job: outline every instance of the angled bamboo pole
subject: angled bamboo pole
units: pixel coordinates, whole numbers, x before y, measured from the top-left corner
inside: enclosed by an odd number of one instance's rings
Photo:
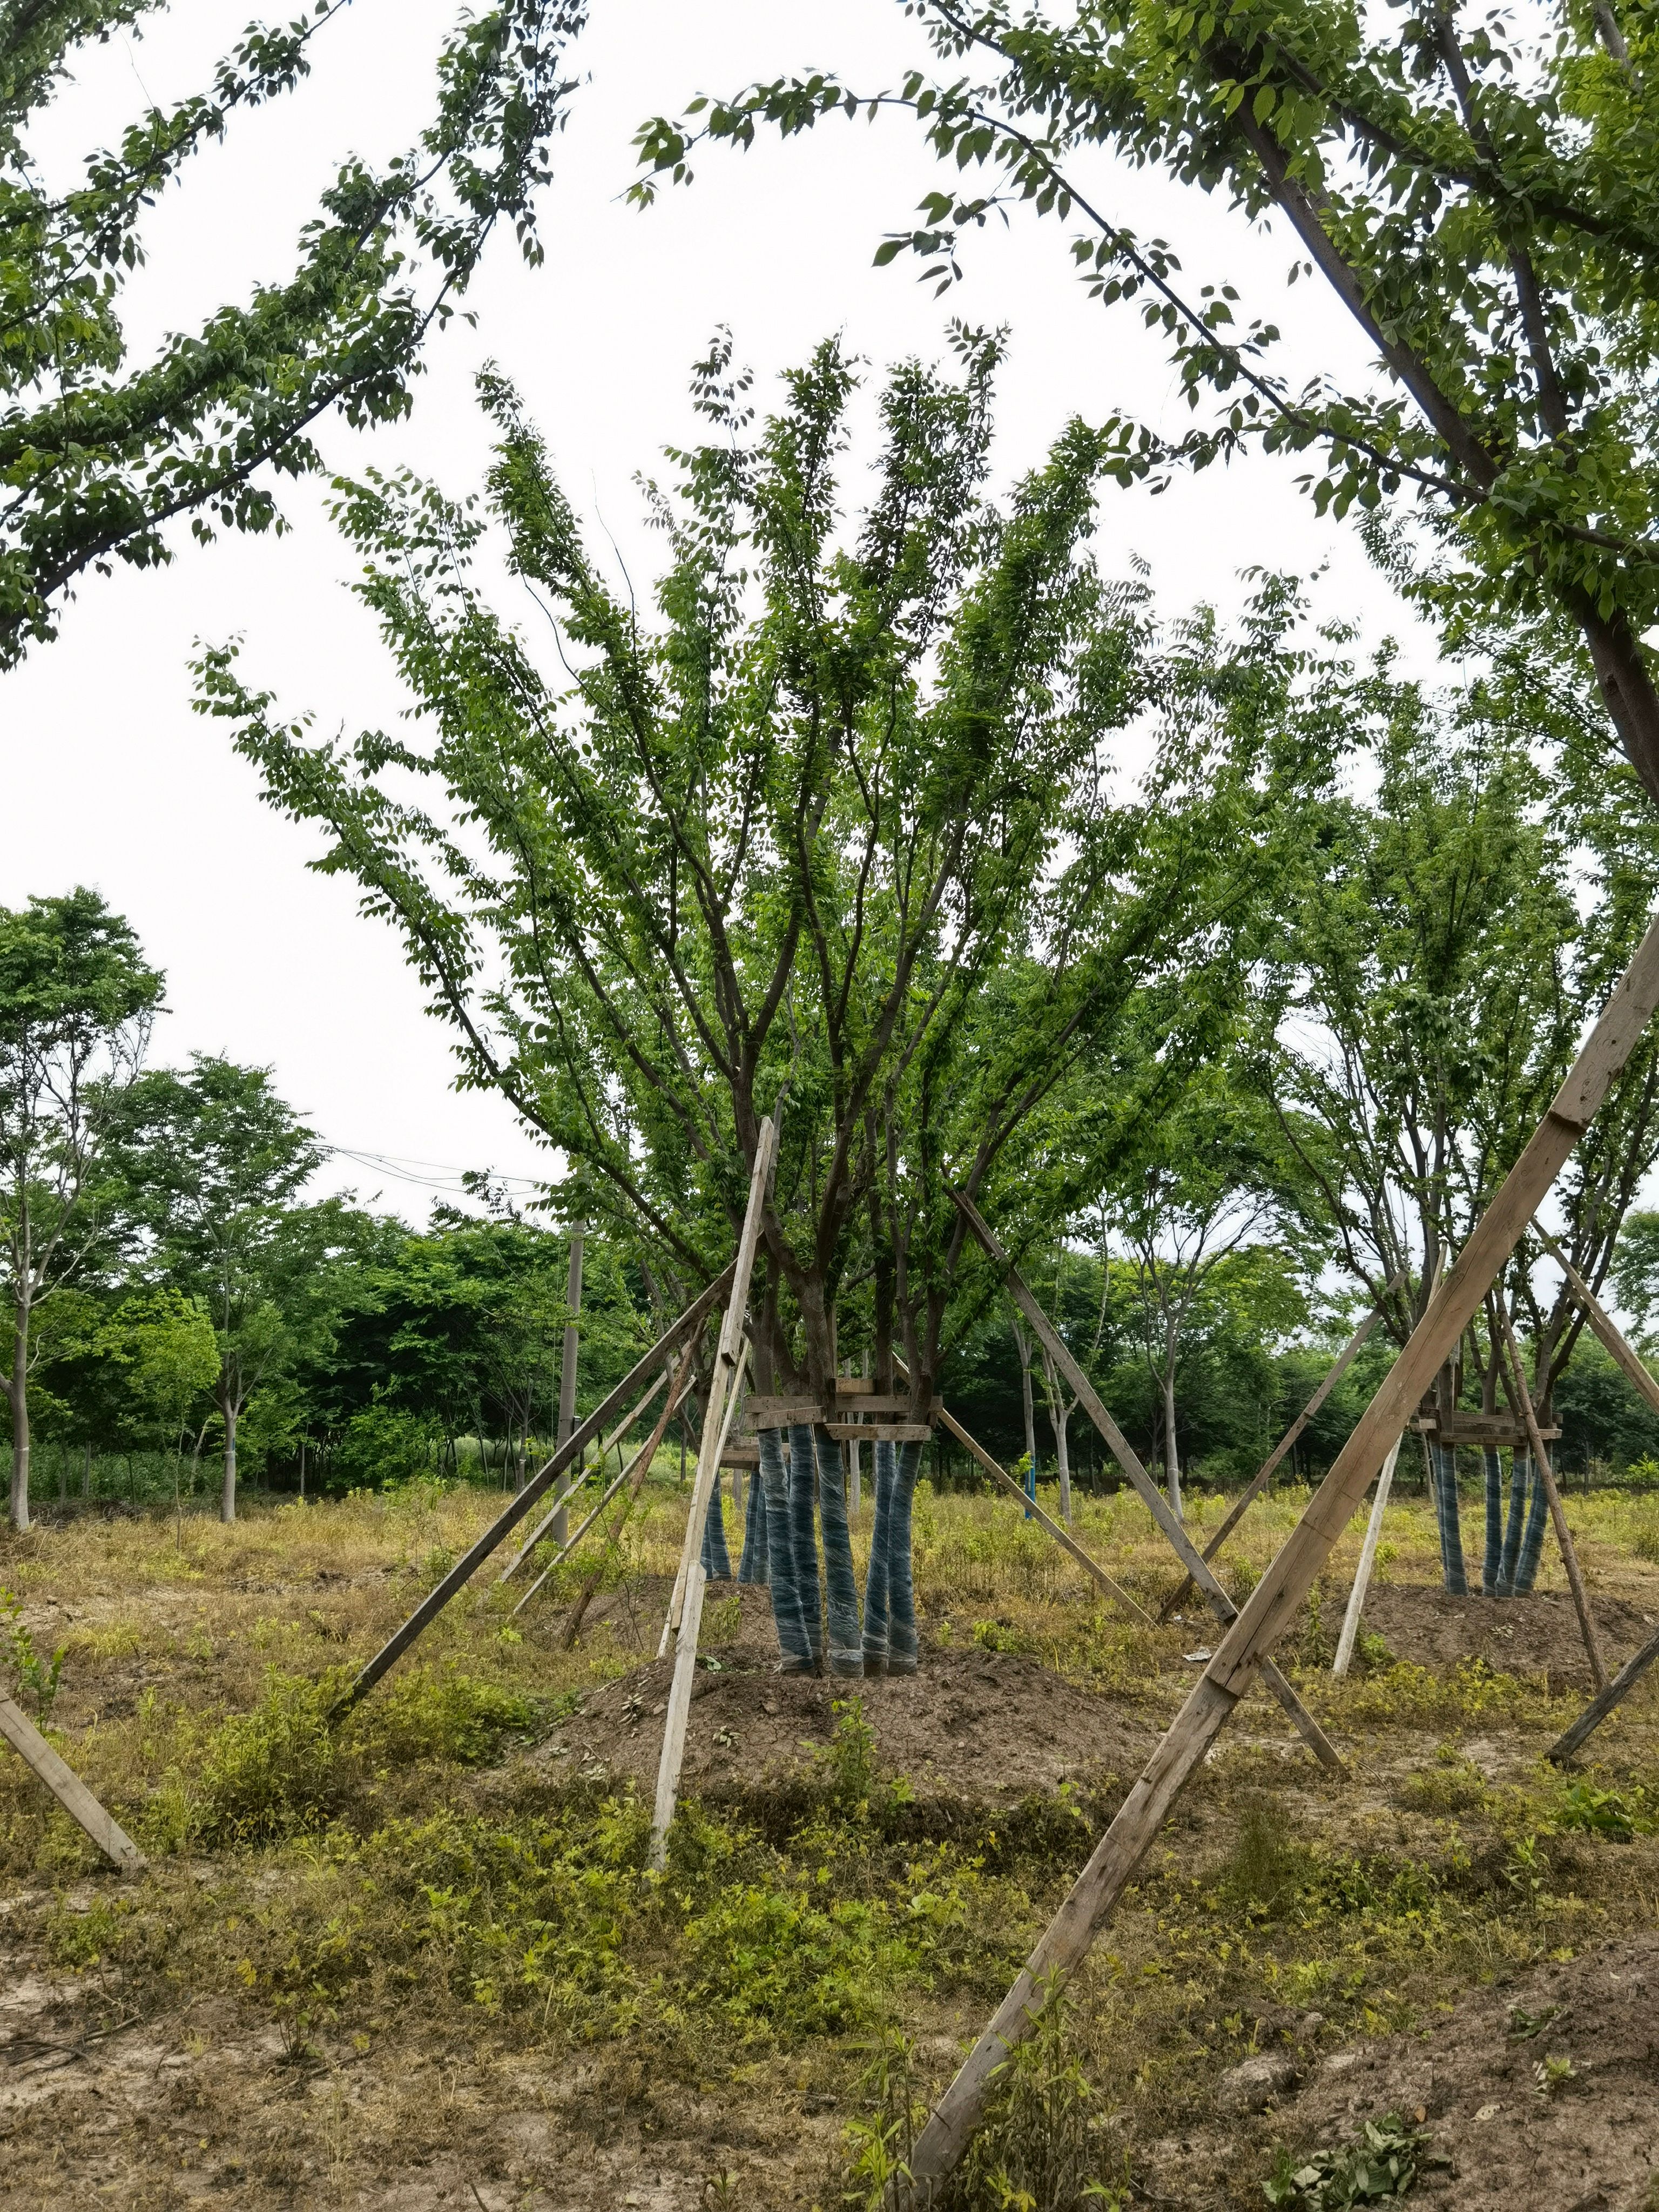
[[[1534,1464],[1543,1484],[1590,1667],[1594,1688],[1598,1693],[1607,1687],[1607,1680],[1575,1548],[1525,1376],[1508,1309],[1501,1298],[1495,1300],[1510,1370],[1506,1377],[1527,1431]]]
[[[616,1493],[633,1476],[638,1475],[634,1486],[635,1493],[641,1485],[669,1421],[681,1400],[690,1370],[691,1352],[688,1348],[682,1366],[647,1441],[611,1481],[583,1522],[525,1592],[513,1609],[514,1619],[525,1609],[557,1566],[575,1550]],[[640,1401],[641,1407],[647,1402],[654,1389]],[[617,1431],[607,1443],[614,1446]]]
[[[419,1604],[365,1667],[331,1712],[331,1719],[341,1717],[375,1685],[546,1492],[552,1482],[580,1455],[666,1357],[698,1328],[730,1285],[732,1270],[729,1266],[683,1311],[596,1409],[581,1421],[568,1439]]]
[[[1659,1412],[1659,1384],[1596,1298],[1557,1241],[1534,1220],[1531,1224],[1534,1232],[1561,1267],[1576,1297],[1583,1307],[1592,1329],[1625,1374],[1653,1409]]]
[[[510,1579],[530,1558],[539,1542],[550,1533],[556,1518],[574,1493],[576,1483],[585,1478],[585,1474],[574,1479],[570,1485],[561,1488],[558,1503],[549,1508],[497,1578],[502,1584]],[[672,1369],[665,1362],[633,1406],[600,1443],[594,1464],[601,1467],[611,1450],[615,1449],[668,1378]],[[567,1550],[578,1539],[573,1538],[564,1544]]]
[[[1391,1446],[1378,1476],[1373,1504],[1331,1672],[1339,1680],[1346,1674],[1357,1638],[1393,1477],[1404,1434]]]
[[[914,2148],[909,2170],[922,2203],[953,2169],[982,2114],[995,2073],[1082,1960],[1184,1786],[1245,1693],[1273,1644],[1289,1626],[1362,1498],[1392,1439],[1401,1433],[1597,1109],[1659,1004],[1659,921],[1655,921],[1589,1034],[1561,1089],[1287,1540],[1238,1615],[1022,1971],[933,2112]]]
[[[1401,1267],[1387,1284],[1303,1409],[1266,1460],[1203,1548],[1202,1558],[1212,1562],[1228,1536],[1267,1483],[1368,1339],[1382,1312],[1382,1300],[1406,1279],[1407,1270]],[[1194,1587],[1188,1575],[1159,1608],[1159,1622],[1167,1622]]]
[[[989,1226],[963,1193],[950,1194],[978,1240],[1003,1273],[1008,1290],[1152,1515],[1155,1521],[1223,1625],[1236,1620],[1237,1611],[1157,1485],[1153,1481]],[[1322,1764],[1340,1771],[1345,1763],[1321,1727],[1277,1668],[1266,1661],[1260,1668],[1266,1684]]]
[[[690,1386],[694,1362],[695,1347],[689,1347],[649,1439],[627,1472],[633,1476],[621,1512],[607,1539],[607,1546],[617,1541],[647,1479],[670,1419]],[[595,1595],[605,1570],[606,1553],[603,1550],[576,1596],[557,1639],[561,1649],[574,1649],[587,1607]],[[514,1611],[522,1610],[532,1591]],[[619,1476],[615,1489],[626,1477]]]
[[[1659,1657],[1659,1632],[1636,1652],[1551,1747],[1546,1755],[1553,1762],[1562,1765],[1571,1759],[1586,1739],[1602,1723]]]
[[[964,1448],[978,1465],[1017,1498],[1029,1516],[1036,1519],[1046,1532],[1085,1570],[1113,1600],[1147,1627],[1155,1626],[1150,1615],[1109,1576],[1064,1527],[1049,1515],[947,1409],[940,1409],[939,1422]],[[894,1358],[895,1372],[904,1374],[902,1363]]]
[[[10,1698],[0,1694],[0,1735],[3,1735],[106,1856],[122,1872],[142,1870],[149,1862],[86,1785]]]
[[[700,1555],[703,1524],[724,1445],[727,1414],[736,1405],[750,1278],[778,1136],[776,1114],[761,1124],[744,1219],[732,1274],[730,1293],[706,1403],[696,1480],[693,1486],[685,1542],[681,1605],[671,1622],[675,1636],[673,1668],[656,1790],[650,1850],[651,1866],[660,1871],[666,1860],[667,1833],[676,1807],[700,1629],[705,1579]]]

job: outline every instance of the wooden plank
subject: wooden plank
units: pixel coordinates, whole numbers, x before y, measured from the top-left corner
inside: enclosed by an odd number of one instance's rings
[[[1401,1268],[1390,1279],[1304,1407],[1253,1478],[1203,1549],[1204,1559],[1212,1562],[1225,1540],[1310,1422],[1369,1337],[1382,1312],[1382,1300],[1404,1281],[1407,1271]],[[1194,1586],[1188,1576],[1160,1607],[1159,1620],[1166,1622],[1185,1601]]]
[[[1659,1657],[1659,1631],[1632,1657],[1549,1749],[1547,1757],[1559,1765],[1570,1760],[1585,1740],[1601,1725]]]
[[[730,1295],[708,1392],[686,1534],[683,1599],[675,1628],[674,1662],[656,1789],[649,1856],[652,1867],[659,1871],[665,1863],[667,1832],[675,1812],[700,1630],[705,1578],[699,1555],[705,1516],[718,1472],[722,1438],[736,1405],[738,1360],[743,1352],[750,1283],[778,1135],[776,1114],[761,1125],[744,1219],[732,1273]]]
[[[941,2098],[912,2149],[909,2172],[925,2202],[956,2164],[981,2116],[996,2074],[1074,1972],[1156,1837],[1176,1800],[1249,1688],[1264,1656],[1292,1620],[1386,1455],[1462,1335],[1659,1004],[1659,922],[1656,921],[1594,1028],[1560,1092],[1471,1237],[1284,1547],[1237,1618],[994,2015]]]
[[[1374,1563],[1381,1528],[1403,1434],[1390,1449],[1379,1474],[1372,1508],[1332,1668],[1334,1677],[1345,1677],[1351,1662]]]
[[[1445,1445],[1510,1446],[1522,1449],[1530,1448],[1530,1433],[1518,1415],[1477,1414],[1461,1412],[1437,1413],[1424,1415],[1412,1425],[1419,1433],[1436,1437]],[[1562,1430],[1554,1426],[1538,1429],[1539,1435],[1550,1441],[1559,1437]]]
[[[784,1428],[798,1424],[814,1425],[823,1418],[823,1402],[812,1396],[752,1396],[748,1411],[755,1430]]]
[[[823,1425],[835,1439],[875,1443],[888,1441],[897,1443],[928,1441],[933,1432],[931,1425],[925,1423],[897,1423],[884,1421],[872,1425],[833,1421]]]
[[[1534,1219],[1530,1226],[1563,1270],[1594,1331],[1624,1373],[1653,1409],[1659,1412],[1659,1384],[1598,1301],[1557,1241]]]
[[[731,1282],[732,1270],[729,1266],[678,1317],[602,1402],[576,1429],[455,1565],[431,1590],[365,1667],[331,1711],[331,1719],[343,1716],[375,1685],[519,1523],[532,1510],[563,1469],[575,1461],[667,1356],[699,1328]]]
[[[963,1193],[951,1194],[978,1240],[1003,1273],[1006,1284],[1039,1340],[1110,1449],[1211,1607],[1224,1625],[1235,1620],[1237,1610],[1158,1486],[1148,1474],[992,1231]],[[1288,1682],[1269,1662],[1260,1668],[1264,1681],[1321,1761],[1335,1771],[1346,1771],[1340,1755]]]
[[[584,1480],[589,1469],[586,1468],[570,1485],[561,1487],[556,1503],[550,1507],[498,1577],[498,1582],[506,1583],[530,1558],[538,1543],[551,1531],[557,1515],[568,1502],[579,1481]],[[672,1369],[665,1362],[632,1407],[599,1446],[595,1463],[601,1468],[611,1451],[616,1449],[666,1381]]]
[[[141,1871],[149,1863],[125,1832],[11,1698],[0,1693],[0,1731],[105,1856],[121,1871]]]
[[[1576,1553],[1543,1437],[1537,1424],[1507,1305],[1500,1296],[1495,1301],[1510,1370],[1505,1379],[1529,1435],[1534,1462],[1544,1487],[1590,1666],[1594,1687],[1600,1693],[1608,1684]]]

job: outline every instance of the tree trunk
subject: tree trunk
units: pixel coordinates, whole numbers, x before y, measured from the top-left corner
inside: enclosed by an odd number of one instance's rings
[[[1162,1380],[1164,1440],[1167,1497],[1171,1509],[1178,1519],[1183,1517],[1181,1480],[1176,1437],[1176,1406],[1174,1361],[1172,1356],[1167,1359]]]
[[[220,1403],[224,1425],[224,1444],[221,1516],[222,1523],[234,1523],[236,1518],[236,1493],[237,1478],[236,1439],[238,1409],[234,1401],[224,1398]]]
[[[6,1391],[12,1415],[13,1441],[9,1507],[11,1523],[19,1532],[27,1531],[30,1525],[29,1493],[30,1436],[27,1400],[27,1370],[29,1334],[29,1308],[25,1304],[15,1308],[12,1369]]]
[[[1035,1498],[1037,1465],[1035,1434],[1034,1402],[1030,1373],[1030,1348],[1023,1331],[1016,1322],[1014,1334],[1020,1361],[1024,1419],[1027,1466],[1024,1486],[1029,1495]]]
[[[85,1442],[82,1492],[83,1498],[89,1500],[92,1497],[94,1449],[92,1440],[88,1437]]]
[[[1068,1447],[1068,1430],[1069,1411],[1061,1401],[1052,1416],[1056,1444],[1060,1518],[1070,1525],[1073,1516]]]
[[[556,1444],[562,1447],[574,1428],[579,1339],[577,1319],[581,1302],[584,1227],[580,1223],[573,1227],[568,1273],[567,1308],[570,1316],[563,1334]],[[547,1532],[555,1547],[562,1547],[568,1540],[568,1515],[564,1505],[558,1504]],[[568,1469],[558,1484],[560,1498],[572,1486],[573,1473]],[[681,1468],[684,1475],[684,1436]]]

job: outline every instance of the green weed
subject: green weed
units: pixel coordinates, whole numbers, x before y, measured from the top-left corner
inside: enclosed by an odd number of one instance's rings
[[[1263,2193],[1269,2205],[1294,2208],[1294,2212],[1348,2212],[1348,2208],[1389,2198],[1401,2198],[1413,2188],[1424,2166],[1446,2161],[1425,2159],[1424,2148],[1429,2140],[1426,2131],[1409,2127],[1393,2113],[1379,2122],[1366,2121],[1359,2141],[1341,2149],[1319,2149],[1300,2163],[1281,2150],[1273,2173],[1263,2185]]]
[[[0,1587],[0,1643],[14,1671],[20,1691],[33,1701],[37,1720],[45,1723],[58,1693],[67,1646],[60,1646],[46,1659],[36,1649],[31,1632],[22,1622],[21,1601],[12,1591]]]

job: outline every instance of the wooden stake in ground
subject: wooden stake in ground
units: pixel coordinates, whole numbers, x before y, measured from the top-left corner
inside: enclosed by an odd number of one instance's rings
[[[111,1815],[11,1698],[0,1694],[0,1731],[106,1857],[121,1871],[137,1871],[147,1866],[146,1859]]]
[[[694,1556],[700,1557],[704,1528],[710,1507],[705,1504],[703,1523],[697,1525],[694,1550],[692,1525],[689,1520],[681,1555],[658,1650],[659,1660],[666,1655],[671,1638],[681,1623],[688,1572]],[[735,1383],[728,1394],[722,1418],[715,1462],[717,1470],[722,1462],[738,1409],[739,1391]],[[746,1363],[750,1351],[745,1345],[742,1358]]]
[[[1482,1301],[1659,1005],[1659,922],[1655,922],[1596,1023],[1563,1086],[1285,1543],[1243,1607],[1006,1997],[939,2103],[914,2148],[909,2168],[922,2203],[956,2165],[980,2120],[997,2070],[1076,1970],[1179,1796],[1298,1609],[1362,1498],[1391,1441],[1401,1433]]]
[[[979,1241],[1003,1273],[1007,1288],[1106,1443],[1210,1606],[1224,1625],[1235,1620],[1237,1610],[1195,1547],[1161,1490],[1152,1479],[1000,1243],[971,1202],[958,1191],[951,1195]],[[1269,1662],[1261,1667],[1264,1681],[1322,1764],[1341,1771],[1341,1757],[1287,1681]]]
[[[1212,1562],[1228,1536],[1267,1483],[1363,1346],[1382,1314],[1383,1299],[1405,1279],[1406,1270],[1401,1269],[1390,1279],[1296,1419],[1263,1463],[1203,1549],[1202,1558]],[[1167,1622],[1194,1588],[1188,1575],[1160,1607],[1159,1622]]]
[[[669,1327],[603,1401],[574,1431],[568,1439],[508,1503],[499,1516],[421,1602],[365,1667],[332,1710],[330,1719],[340,1717],[375,1685],[547,1492],[550,1486],[617,1414],[647,1377],[699,1327],[727,1289],[733,1272],[728,1266]]]
[[[1395,1438],[1379,1474],[1372,1508],[1332,1668],[1334,1677],[1346,1676],[1357,1638],[1382,1522],[1402,1437]]]
[[[750,1277],[778,1134],[776,1115],[761,1124],[744,1220],[732,1275],[730,1296],[705,1406],[696,1475],[692,1492],[683,1566],[683,1600],[672,1626],[675,1633],[673,1668],[657,1783],[650,1850],[650,1864],[659,1870],[665,1863],[667,1834],[676,1805],[700,1630],[705,1577],[700,1557],[703,1525],[722,1453],[728,1404],[735,1406]]]
[[[1494,1300],[1509,1364],[1508,1382],[1527,1431],[1534,1461],[1546,1494],[1590,1666],[1593,1683],[1598,1693],[1607,1686],[1607,1678],[1600,1651],[1577,1554],[1527,1383],[1508,1309],[1501,1297]]]

